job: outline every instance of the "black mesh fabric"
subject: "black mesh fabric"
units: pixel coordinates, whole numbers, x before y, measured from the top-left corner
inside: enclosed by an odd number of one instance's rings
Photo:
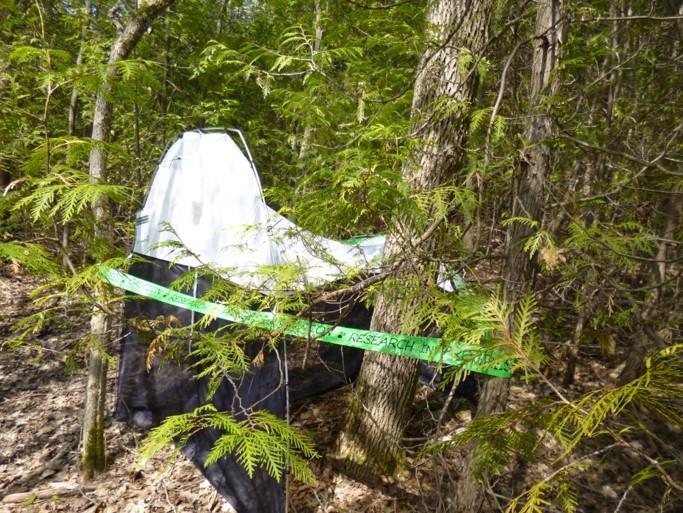
[[[182,326],[192,322],[192,312],[156,301],[139,299],[125,303],[124,320],[137,322],[126,323],[120,351],[118,389],[115,418],[138,428],[148,429],[157,425],[168,416],[189,412],[206,403],[208,384],[206,379],[196,379],[184,364],[155,356],[148,371],[146,364],[152,333],[140,328],[140,320],[177,319]],[[278,513],[284,510],[284,487],[261,470],[257,470],[251,479],[235,458],[227,457],[205,468],[204,461],[220,433],[212,429],[206,429],[193,436],[183,448],[184,454],[200,469],[207,479],[239,513]],[[263,364],[259,367],[253,366],[248,373],[223,382],[211,400],[219,411],[231,411],[239,418],[242,411],[256,407],[284,417],[286,404],[281,346],[277,351],[263,350]],[[289,375],[290,401],[296,402],[342,386],[356,377],[362,361],[363,350],[321,344],[317,349],[316,363],[303,369],[293,369]],[[134,262],[129,272],[133,275],[160,285],[167,286],[188,271],[187,267],[147,258],[145,262]],[[346,312],[344,325],[366,329],[369,324],[370,312],[360,306],[354,306]],[[245,348],[247,355],[253,358],[264,348],[261,342],[248,342]],[[214,330],[227,327],[229,323],[216,319],[205,329]],[[205,293],[209,284],[200,278],[197,287],[198,297]],[[322,320],[333,322],[338,314],[332,311],[322,316]]]

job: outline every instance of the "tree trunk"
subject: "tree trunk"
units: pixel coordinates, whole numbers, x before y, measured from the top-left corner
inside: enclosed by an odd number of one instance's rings
[[[91,6],[91,0],[85,0],[84,7],[84,11],[85,13],[81,28],[79,52],[78,53],[76,61],[76,66],[78,69],[82,65],[86,42]],[[78,100],[78,88],[73,86],[70,98],[67,121],[68,125],[68,134],[71,136],[75,135]]]
[[[552,136],[551,117],[539,110],[542,100],[548,89],[553,87],[550,77],[557,64],[562,35],[559,18],[560,0],[541,0],[538,4],[533,54],[530,99],[531,110],[525,134],[527,145],[521,163],[518,177],[515,181],[512,199],[511,216],[528,218],[541,222],[545,195],[545,181],[550,172],[550,149],[545,142]],[[525,223],[516,222],[510,225],[507,232],[507,257],[504,278],[509,300],[516,302],[532,284],[536,268],[535,263],[523,249],[525,242],[534,231]],[[495,509],[486,502],[486,487],[477,477],[477,443],[470,447],[464,463],[464,472],[456,487],[456,512],[473,513]],[[501,378],[490,378],[483,384],[477,416],[482,417],[501,412],[505,408],[509,392],[509,381]]]
[[[84,7],[84,18],[82,22],[80,37],[80,45],[76,60],[76,67],[80,68],[82,64],[86,45],[87,34],[91,8],[91,0],[85,0]],[[78,111],[78,88],[74,86],[71,93],[67,118],[67,132],[69,136],[74,136],[76,132],[76,119]],[[64,223],[61,230],[61,235],[59,234],[62,256],[62,264],[64,268],[68,269],[70,264],[68,255],[70,235],[70,223]]]
[[[671,194],[663,203],[658,217],[661,228],[661,237],[657,248],[656,261],[650,263],[651,271],[649,285],[656,291],[644,301],[639,315],[640,319],[636,332],[634,345],[630,349],[623,369],[618,378],[619,384],[625,384],[635,379],[644,372],[646,357],[654,350],[660,350],[666,348],[666,342],[656,333],[656,329],[652,325],[654,320],[662,321],[660,317],[667,309],[662,306],[664,299],[666,282],[671,259],[675,259],[676,234],[680,226],[682,206],[679,195],[681,191],[681,187],[674,187]]]
[[[81,448],[82,476],[87,480],[105,468],[104,417],[107,369],[108,365],[106,352],[109,346],[110,318],[102,309],[96,307],[91,318],[91,346],[88,365],[88,374],[82,432]],[[108,99],[112,84],[116,77],[116,70],[113,64],[127,58],[151,23],[174,0],[149,0],[145,2],[139,2],[139,8],[113,43],[108,61],[109,65],[100,91],[96,97],[91,138],[94,144],[90,154],[89,163],[90,180],[94,183],[106,182],[106,156],[101,143],[107,140],[111,125],[112,106]],[[111,213],[109,204],[101,198],[96,203],[93,209],[96,239],[106,243],[112,241]],[[94,295],[100,304],[106,304],[106,296],[101,290]],[[103,253],[96,258],[107,257]]]
[[[316,60],[321,48],[324,30],[322,24],[322,8],[320,4],[320,0],[315,0],[314,5],[315,18],[314,19],[314,31],[315,37],[313,42],[313,46],[311,50],[311,63],[309,66],[309,75],[315,71],[315,67],[313,63]],[[308,154],[313,133],[313,129],[310,123],[306,123],[299,148],[298,157],[301,162],[306,158]]]
[[[477,89],[477,64],[487,39],[488,27],[493,0],[470,1],[466,0],[436,0],[428,13],[428,39],[430,43],[418,66],[412,109],[413,134],[421,140],[420,148],[404,166],[403,173],[413,191],[431,190],[452,178],[462,165],[468,132],[468,111]],[[408,420],[419,370],[419,361],[369,351],[365,356],[356,387],[352,395],[349,415],[339,441],[338,456],[346,462],[348,470],[362,479],[373,473],[394,474],[402,459],[401,436]],[[397,272],[393,285],[385,284],[374,311],[371,329],[396,333],[401,332],[420,301],[419,297],[403,297],[399,280],[421,266],[415,252],[434,256],[435,246],[434,239],[426,241],[420,248],[410,248],[403,242],[414,240],[419,235],[408,219],[402,219],[398,224],[402,226],[403,233],[394,232],[388,239],[385,254],[388,262],[401,255],[405,263]],[[462,57],[466,51],[473,58],[468,65]]]

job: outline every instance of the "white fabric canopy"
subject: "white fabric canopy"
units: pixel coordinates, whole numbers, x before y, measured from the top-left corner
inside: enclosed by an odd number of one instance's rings
[[[263,267],[292,263],[302,269],[291,284],[295,288],[320,286],[359,271],[374,272],[383,256],[385,236],[375,236],[354,244],[335,241],[305,231],[267,206],[255,168],[227,133],[192,131],[184,133],[170,148],[160,162],[143,208],[138,214],[134,251],[139,254],[194,267],[210,265],[226,278],[240,286],[268,291],[275,286]]]

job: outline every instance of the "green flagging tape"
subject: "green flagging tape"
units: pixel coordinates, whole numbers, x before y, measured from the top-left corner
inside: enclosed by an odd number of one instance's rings
[[[336,326],[329,324],[304,320],[290,315],[244,309],[218,304],[193,297],[102,265],[100,271],[104,279],[111,285],[142,296],[168,304],[231,322],[243,324],[296,337],[311,338],[321,341],[345,346],[463,367],[468,370],[499,377],[510,377],[510,371],[500,352],[482,347],[460,344],[450,344],[451,348],[443,348],[441,339],[429,337],[400,335]]]
[[[356,236],[349,239],[344,240],[340,241],[344,244],[349,245],[357,245],[363,242],[376,236],[378,235],[359,235],[361,236]]]

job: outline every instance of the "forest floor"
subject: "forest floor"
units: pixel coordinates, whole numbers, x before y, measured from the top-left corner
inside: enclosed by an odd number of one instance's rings
[[[77,350],[78,343],[87,335],[88,318],[70,315],[66,307],[59,322],[32,335],[20,347],[0,349],[0,511],[64,512],[218,512],[231,510],[196,468],[181,455],[174,457],[170,452],[156,456],[139,467],[137,450],[145,434],[114,421],[108,421],[106,432],[108,463],[106,472],[86,485],[81,485],[78,470],[78,446],[85,376],[82,353]],[[386,479],[370,485],[354,481],[336,471],[332,461],[324,456],[312,464],[317,481],[310,484],[291,482],[288,496],[290,513],[446,511],[460,468],[460,457],[420,457],[416,450],[424,441],[424,429],[438,413],[426,407],[435,397],[424,386],[406,439],[416,447],[408,456],[409,470],[399,479]],[[305,402],[293,409],[292,422],[314,436],[317,448],[322,455],[331,453],[344,416],[345,393],[334,392],[314,401]],[[29,299],[29,292],[37,285],[36,281],[22,274],[0,275],[0,347],[8,340],[15,321],[39,310]],[[619,482],[619,470],[605,467],[582,485],[594,494],[589,507],[576,511],[612,511],[627,484]],[[525,469],[523,476],[511,474],[503,485],[503,499],[522,491],[521,484],[542,478],[549,468],[537,466]],[[471,419],[471,411],[466,403],[443,425],[443,432],[455,433]],[[511,403],[519,403],[536,399],[531,389],[512,386]],[[113,411],[116,361],[109,376],[108,410]],[[612,379],[603,367],[581,371],[590,373],[584,379]]]

